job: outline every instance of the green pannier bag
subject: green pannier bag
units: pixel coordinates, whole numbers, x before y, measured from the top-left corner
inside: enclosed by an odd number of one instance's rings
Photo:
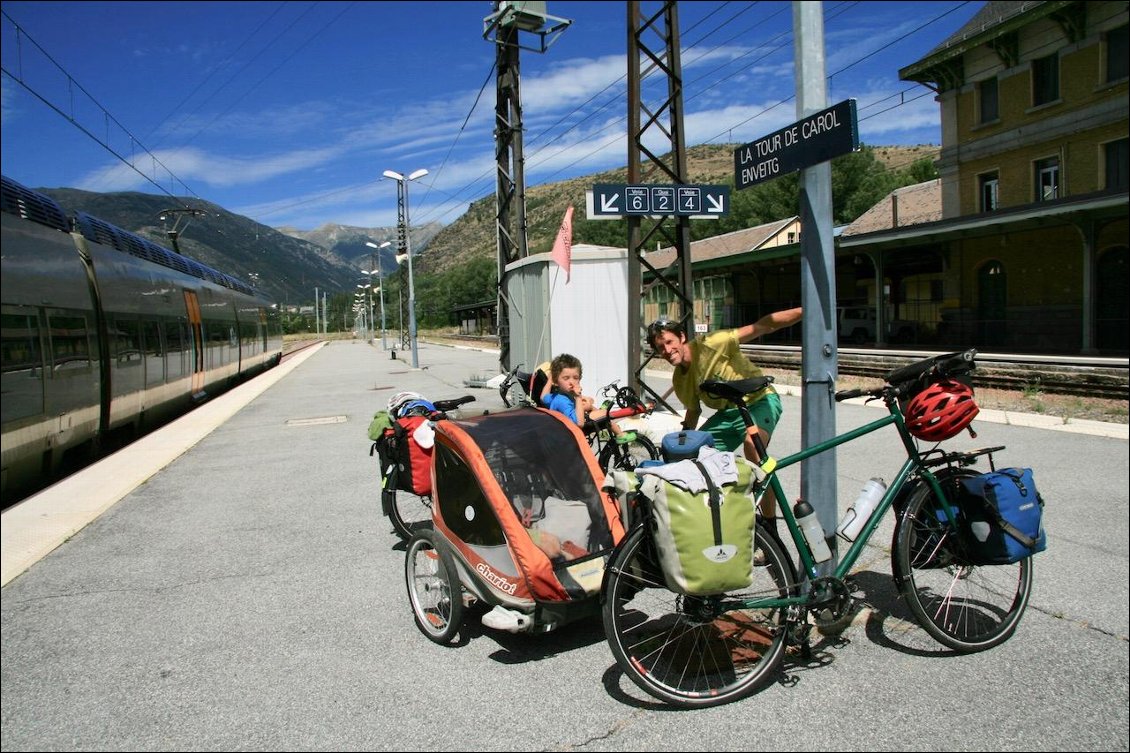
[[[710,487],[708,491],[696,494],[652,474],[639,476],[639,493],[650,501],[655,528],[653,538],[668,588],[674,592],[697,596],[713,595],[748,588],[752,584],[753,544],[756,509],[751,493],[757,481],[764,477],[763,471],[736,453],[734,457],[738,482],[716,487],[697,460],[678,461],[697,465]]]

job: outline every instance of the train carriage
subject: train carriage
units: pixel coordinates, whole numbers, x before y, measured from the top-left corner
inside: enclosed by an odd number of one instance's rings
[[[2,403],[2,491],[5,507],[21,495],[55,479],[71,460],[80,461],[152,429],[241,380],[278,363],[283,346],[278,307],[243,282],[82,212],[69,219],[55,201],[4,177],[2,193],[2,330],[0,340]]]

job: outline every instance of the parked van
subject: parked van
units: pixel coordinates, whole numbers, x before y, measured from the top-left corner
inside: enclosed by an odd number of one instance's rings
[[[845,340],[855,344],[860,344],[876,341],[876,313],[874,307],[864,306],[838,307],[838,335],[840,340]],[[916,329],[916,323],[908,320],[894,320],[889,322],[887,342],[895,343],[912,341]]]
[[[858,344],[876,341],[876,334],[875,311],[873,307],[842,307],[838,309],[838,331],[839,339]]]

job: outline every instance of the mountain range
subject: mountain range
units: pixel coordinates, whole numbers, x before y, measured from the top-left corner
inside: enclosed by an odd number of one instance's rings
[[[97,193],[68,188],[36,188],[54,199],[69,213],[82,211],[251,283],[277,302],[293,305],[313,301],[315,288],[334,294],[353,290],[362,270],[369,270],[377,259],[384,273],[396,270],[396,228],[363,228],[328,223],[312,231],[269,227],[205,201],[194,199],[189,202],[138,192]],[[492,193],[471,203],[468,211],[447,226],[432,223],[412,227],[412,245],[417,274],[440,274],[479,259],[493,259],[496,254],[496,199]],[[627,183],[626,167],[581,177],[530,187],[526,190],[528,251],[532,253],[549,252],[567,206],[574,205],[580,226],[584,223],[585,191],[597,183]],[[687,149],[688,183],[733,184],[733,145],[703,145]],[[936,158],[940,148],[932,145],[904,147],[872,147],[875,158],[890,168],[900,168],[922,158]],[[393,244],[379,253],[365,244],[370,241],[378,245],[389,240]],[[175,249],[169,232],[176,232]]]

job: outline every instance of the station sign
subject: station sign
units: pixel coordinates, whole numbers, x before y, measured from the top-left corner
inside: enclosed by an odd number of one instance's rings
[[[739,190],[824,162],[859,149],[859,142],[856,103],[855,99],[850,99],[808,116],[785,128],[737,148],[734,153],[735,175],[735,187]]]
[[[633,215],[648,216],[662,216],[669,215],[702,218],[714,218],[726,215],[730,212],[730,187],[725,185],[690,185],[684,184],[654,185],[595,184],[592,190],[588,215],[590,219],[603,218],[614,218]]]

